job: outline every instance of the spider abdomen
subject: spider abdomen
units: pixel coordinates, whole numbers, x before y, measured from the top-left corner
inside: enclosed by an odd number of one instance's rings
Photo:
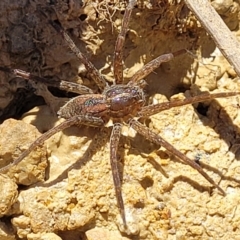
[[[104,96],[100,94],[85,94],[87,95],[78,96],[72,99],[68,102],[62,107],[60,109],[58,112],[58,115],[66,119],[78,115],[86,115],[86,114],[90,116],[101,117],[107,115],[109,107],[106,102],[106,100]]]

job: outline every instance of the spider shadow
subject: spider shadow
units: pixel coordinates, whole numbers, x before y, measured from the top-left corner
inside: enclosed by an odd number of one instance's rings
[[[131,141],[131,148],[129,151],[130,154],[136,154],[136,151],[141,150],[141,153],[139,153],[144,159],[145,157],[148,163],[149,163],[166,178],[168,178],[170,177],[166,170],[164,168],[150,153],[156,151],[158,148],[157,153],[158,151],[157,156],[160,150],[161,152],[161,146],[158,145],[150,142],[144,138],[144,137],[137,133],[133,140],[132,138]],[[185,178],[189,184],[194,183],[193,186],[197,186],[197,183],[189,178],[185,177]],[[164,154],[167,156],[163,157],[164,156],[159,156],[159,158],[163,159],[167,158],[172,155],[170,154]],[[181,162],[182,163],[180,160],[174,157],[170,157],[171,158],[174,158],[174,160],[172,159],[170,160]],[[175,179],[179,178],[180,181],[180,177],[175,177],[177,178]],[[198,183],[199,187],[200,189],[201,187]],[[139,183],[142,185],[140,181]]]
[[[38,186],[45,187],[49,187],[54,185],[60,182],[64,179],[68,179],[68,172],[74,169],[78,170],[82,168],[89,160],[90,162],[92,158],[95,153],[101,150],[102,147],[106,145],[109,139],[110,133],[110,129],[106,128],[103,128],[99,130],[98,128],[90,128],[88,129],[90,132],[93,131],[99,132],[98,133],[94,135],[93,139],[84,153],[83,156],[76,160],[76,162],[72,164],[61,172],[55,179],[43,183],[39,183]],[[49,171],[48,169],[48,173],[49,175]],[[81,135],[84,136],[86,135]]]
[[[194,108],[195,112],[199,115],[199,114],[205,116],[211,120],[211,122],[214,122],[214,128],[201,118],[199,118],[203,124],[212,128],[213,128],[216,133],[219,134],[220,139],[224,140],[229,146],[229,150],[234,154],[236,159],[240,161],[240,147],[238,147],[240,140],[239,142],[240,127],[234,124],[231,118],[224,108],[223,109],[217,99],[212,99],[210,104],[206,107],[201,103],[199,103],[197,108]],[[202,47],[201,52],[202,58],[210,58],[212,53],[216,50],[216,44],[212,39],[208,38],[207,41],[201,43]],[[192,79],[193,85],[196,81],[197,77],[197,71],[199,67],[199,62],[198,61]],[[201,90],[195,86],[197,91],[201,93]],[[213,118],[218,115],[217,122]],[[218,116],[224,116],[224,120]],[[240,108],[237,105],[236,108]],[[210,106],[212,108],[209,110]],[[208,110],[210,112],[208,115]]]
[[[88,161],[92,161],[92,158],[95,153],[99,151],[108,144],[109,141],[112,128],[93,128],[89,127],[88,131],[92,131],[90,135],[94,132],[95,133],[93,139],[90,143],[88,147],[85,151],[82,157],[81,157],[68,167],[63,170],[57,177],[50,181],[42,182],[40,182],[36,184],[31,185],[31,187],[40,187],[47,188],[52,186],[61,182],[65,179],[68,179],[68,175],[69,171],[73,170],[78,170],[84,167]],[[122,185],[124,163],[123,165],[121,161],[124,161],[124,152],[122,148],[123,146],[123,140],[124,142],[123,136],[121,136],[119,144],[118,153],[118,170],[120,177],[121,183]],[[108,218],[108,213],[104,212],[99,212],[99,213],[103,218],[107,220]],[[108,163],[110,166],[110,151],[107,159],[100,160],[100,159],[94,161],[108,161],[107,165]],[[95,227],[95,221],[94,221],[92,222],[91,223],[91,227]],[[112,182],[112,189],[114,189],[114,182]],[[49,174],[49,168],[45,171]],[[68,134],[64,133],[69,136],[73,134]],[[89,139],[91,139],[91,136],[88,135]],[[78,137],[84,136],[86,135],[84,134]],[[99,182],[99,186],[101,184],[100,180]],[[85,127],[87,126],[83,126],[81,127]],[[66,132],[67,129],[64,130]]]
[[[183,182],[187,182],[194,188],[200,192],[203,192],[208,191],[210,195],[212,194],[215,188],[213,187],[215,186],[204,186],[201,182],[201,184],[193,179],[186,176],[180,175],[175,177],[174,176],[173,183],[175,183],[179,181]],[[221,180],[226,180],[233,181],[238,184],[240,185],[240,179],[236,179],[232,177],[225,177],[223,172],[214,167],[211,166],[205,163],[202,162],[198,164],[202,167],[202,168],[219,176]],[[185,165],[182,161],[177,158],[173,156],[169,158],[172,160],[172,161],[181,163]],[[174,186],[174,184],[173,184],[168,187],[173,188]],[[169,190],[171,190],[170,188]]]
[[[228,113],[227,112],[216,99],[212,99],[211,102],[209,106],[202,108],[202,104],[200,103],[198,107],[193,109],[197,115],[201,115],[206,117],[210,120],[207,121],[203,118],[199,117],[199,120],[204,124],[202,125],[207,126],[213,129],[219,136],[219,138],[223,140],[229,147],[229,151],[233,153],[235,157],[235,160],[240,160],[240,154],[239,137],[240,130],[239,126],[238,126],[234,124],[232,119]],[[239,184],[240,186],[240,179],[237,179],[233,177],[227,177],[220,171],[205,163],[201,162],[201,159],[196,160],[202,168],[215,173],[220,176],[222,180],[228,180],[233,181]],[[224,119],[218,116],[224,116]],[[212,123],[214,123],[214,126],[212,126]],[[208,111],[210,111],[209,115]],[[217,118],[213,117],[217,116]]]
[[[237,179],[233,177],[228,176],[224,176],[224,174],[220,171],[207,164],[201,162],[200,165],[202,167],[205,169],[208,169],[206,170],[211,171],[217,174],[221,177],[221,180],[225,180],[232,181],[240,185],[240,179]]]
[[[217,119],[213,127],[212,124],[213,119],[210,118],[211,122],[207,121],[203,118],[199,117],[203,124],[204,125],[213,128],[214,130],[219,136],[223,140],[227,143],[229,147],[229,151],[231,151],[234,155],[236,160],[240,160],[240,149],[239,145],[240,138],[237,138],[238,134],[240,131],[239,127],[234,124],[229,114],[225,111],[217,100],[213,99],[211,102],[215,104],[210,106],[215,109],[218,115],[220,114],[224,116],[224,120],[220,118]],[[235,178],[226,176],[219,170],[205,163],[201,162],[200,163],[201,159],[195,159],[203,169],[205,169],[218,175],[222,180],[226,180],[233,181],[239,185],[240,185],[240,179]],[[187,177],[180,176],[175,178],[175,181],[179,181],[183,179],[195,188],[201,191],[209,190],[209,187],[205,187]],[[149,155],[148,160],[153,166],[157,170],[161,172],[166,178],[168,175],[164,169],[154,158]],[[135,146],[135,148],[140,149],[144,152],[148,154],[155,149],[159,148],[157,146],[148,148],[151,146],[145,143],[139,144],[145,148],[143,149],[139,148],[139,146]],[[134,146],[135,142],[147,141],[141,136],[137,134],[135,141],[130,145]],[[198,114],[204,115],[208,117],[207,115],[200,113],[199,108],[195,108],[194,111]],[[182,161],[174,157],[174,161],[182,162]],[[136,141],[137,138],[141,138],[140,139]],[[169,155],[171,156],[171,152]]]
[[[166,170],[162,166],[153,156],[149,155],[151,152],[159,148],[157,155],[158,155],[159,151],[161,151],[160,147],[162,147],[151,143],[143,137],[140,135],[138,133],[132,142],[131,146],[133,147],[129,152],[133,154],[135,153],[134,149],[141,149],[141,155],[146,158],[146,154],[147,156],[147,161],[158,171],[166,178],[170,177]],[[204,192],[206,191],[210,193],[211,194],[215,187],[211,186],[205,186],[194,180],[189,177],[181,175],[180,175],[173,177],[173,184],[169,185],[169,188],[166,190],[169,191],[174,187],[174,183],[179,182],[186,182],[194,188],[200,192]],[[204,163],[199,163],[202,168],[214,173],[219,176],[222,179],[228,180],[232,180],[240,184],[240,180],[228,177],[224,177],[224,174],[219,170],[209,165]],[[180,163],[189,167],[189,166],[184,163],[179,159],[170,153],[166,153],[167,157],[162,158],[162,156],[159,158],[163,159],[166,158],[170,158],[170,159],[172,163],[169,164],[174,164],[174,162],[176,162]],[[143,146],[143,148],[142,149],[139,145]]]
[[[196,113],[205,116],[209,119],[211,123],[214,123],[214,127],[212,127],[217,134],[219,134],[219,137],[225,141],[229,146],[229,151],[230,150],[232,146],[236,143],[240,132],[240,127],[234,124],[231,117],[230,116],[227,112],[220,104],[216,99],[212,99],[210,105],[206,107],[202,107],[201,102],[199,107],[194,109]],[[203,118],[199,118],[202,122],[205,125],[211,127],[211,126],[206,120],[205,122]],[[239,159],[240,156],[234,156],[238,159]],[[217,120],[213,118],[217,116]],[[224,116],[224,119],[221,118],[221,116]],[[235,154],[236,151],[231,151]],[[238,106],[235,107],[238,108]],[[210,111],[210,113],[207,112]]]
[[[180,182],[185,182],[187,183],[199,192],[204,193],[204,192],[208,192],[210,196],[211,194],[212,196],[214,189],[214,187],[212,186],[203,186],[203,184],[198,184],[200,183],[188,177],[181,175],[174,177],[172,184],[168,187],[167,191],[171,191],[174,187],[175,183]]]
[[[228,113],[227,112],[216,99],[212,99],[214,100],[211,100],[211,104],[204,109],[202,109],[202,104],[196,108],[194,108],[194,112],[195,111],[197,115],[201,115],[207,117],[209,121],[207,121],[203,118],[199,117],[199,120],[204,124],[202,125],[207,126],[211,128],[218,134],[220,139],[221,139],[229,146],[228,150],[234,154],[235,158],[235,160],[240,160],[240,154],[239,137],[240,130],[239,126],[238,126],[234,124],[232,119]],[[201,159],[198,159],[197,161],[201,167],[202,167],[217,174],[221,177],[221,179],[234,181],[240,185],[240,179],[238,179],[231,177],[226,177],[218,170],[205,163],[201,162]],[[224,116],[224,119],[218,116]],[[214,126],[211,124],[214,123]],[[209,111],[210,113],[207,112]]]

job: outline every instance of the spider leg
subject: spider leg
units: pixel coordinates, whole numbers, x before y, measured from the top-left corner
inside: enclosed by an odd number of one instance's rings
[[[146,106],[141,109],[137,116],[140,117],[145,117],[153,115],[162,111],[165,110],[169,109],[173,107],[184,106],[182,105],[192,104],[209,100],[217,98],[224,98],[239,95],[240,93],[240,92],[225,92],[221,93],[215,93],[211,94],[209,93],[201,94],[197,96],[191,97],[185,99],[179,100],[173,100],[169,102],[165,102],[157,104]]]
[[[118,35],[116,42],[115,48],[113,61],[113,65],[114,79],[115,79],[114,84],[119,84],[123,82],[123,48],[125,41],[126,34],[128,30],[129,23],[131,14],[133,9],[137,2],[136,0],[129,0],[129,2],[125,10],[120,33]]]
[[[122,125],[120,123],[116,123],[113,127],[110,139],[110,160],[112,172],[116,195],[117,200],[120,211],[124,226],[127,226],[126,221],[125,211],[124,206],[122,195],[121,186],[121,182],[118,169],[117,152],[119,141],[121,134]]]
[[[23,79],[30,80],[40,82],[45,84],[48,86],[50,86],[58,88],[65,91],[77,93],[82,94],[90,94],[94,92],[89,88],[83,85],[78,84],[61,80],[60,82],[44,78],[37,76],[19,69],[13,69],[6,67],[1,67],[0,65],[0,71],[2,71],[14,74],[15,76],[25,78]]]
[[[138,81],[143,79],[157,68],[164,62],[167,62],[171,60],[176,56],[184,54],[188,52],[186,49],[182,49],[173,53],[164,54],[154,59],[145,65],[133,75],[131,79],[128,84],[129,85],[135,85]]]
[[[26,150],[16,159],[13,162],[6,166],[0,169],[0,173],[3,173],[10,169],[11,167],[16,165],[19,163],[27,156],[37,147],[40,145],[42,145],[45,141],[58,132],[63,130],[73,125],[77,125],[81,124],[91,126],[98,127],[103,126],[104,122],[101,118],[94,117],[86,115],[78,115],[65,120],[65,121],[43,134],[32,143],[27,150]]]
[[[68,46],[71,50],[84,65],[86,68],[90,76],[95,82],[98,86],[101,91],[104,90],[105,87],[107,87],[107,83],[105,79],[99,72],[95,67],[87,58],[78,48],[71,38],[70,37],[64,30],[61,26],[50,20],[49,21],[49,22],[57,32],[61,34]],[[42,12],[44,16],[46,15]]]
[[[182,161],[198,171],[203,177],[215,187],[224,195],[225,195],[225,193],[223,189],[217,184],[214,181],[208,174],[204,172],[202,168],[194,161],[193,161],[185,155],[179,151],[173,146],[158,135],[142,124],[136,120],[132,119],[131,119],[130,123],[131,127],[137,131],[138,133],[146,138],[150,141],[154,143],[158,144],[162,146],[168,151],[172,154],[176,156]]]

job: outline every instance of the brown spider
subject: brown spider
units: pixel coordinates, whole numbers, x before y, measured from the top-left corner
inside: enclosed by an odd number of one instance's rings
[[[121,30],[117,38],[114,55],[113,65],[115,82],[109,87],[105,79],[92,64],[82,53],[64,30],[58,25],[50,21],[51,25],[61,34],[70,48],[85,66],[92,79],[93,79],[102,93],[100,94],[94,94],[92,90],[84,86],[73,83],[62,81],[58,83],[54,82],[50,82],[46,79],[36,76],[18,69],[13,69],[0,67],[0,70],[13,73],[18,76],[29,80],[42,82],[48,85],[53,85],[65,90],[78,93],[83,94],[72,99],[68,102],[58,111],[58,115],[66,119],[64,122],[51,129],[33,142],[26,151],[10,164],[0,169],[0,173],[6,172],[11,167],[22,161],[33,149],[42,144],[53,135],[58,132],[73,125],[85,125],[95,127],[103,127],[109,120],[113,120],[113,125],[110,140],[110,159],[117,200],[124,226],[126,227],[127,225],[121,189],[121,182],[118,169],[117,154],[119,141],[123,124],[127,124],[148,140],[164,147],[167,151],[195,169],[208,181],[224,195],[224,190],[194,161],[190,159],[165,140],[137,120],[140,118],[146,118],[159,112],[170,108],[217,98],[239,95],[239,92],[232,92],[211,94],[207,93],[181,100],[177,100],[151,105],[145,105],[145,95],[143,89],[146,84],[143,79],[155,69],[159,67],[161,63],[169,61],[176,56],[187,52],[186,50],[182,50],[172,53],[162,55],[151,61],[133,75],[131,79],[127,84],[123,84],[123,66],[122,62],[123,48],[132,10],[136,4],[137,0],[129,0],[123,19]]]

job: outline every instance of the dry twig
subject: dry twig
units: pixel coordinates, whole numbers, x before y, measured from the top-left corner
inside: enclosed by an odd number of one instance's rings
[[[209,0],[185,0],[185,2],[188,7],[194,14],[198,19],[202,25],[210,35],[213,39],[216,45],[229,62],[234,68],[240,78],[240,44],[237,39],[234,35],[229,29],[215,10],[210,4]]]

